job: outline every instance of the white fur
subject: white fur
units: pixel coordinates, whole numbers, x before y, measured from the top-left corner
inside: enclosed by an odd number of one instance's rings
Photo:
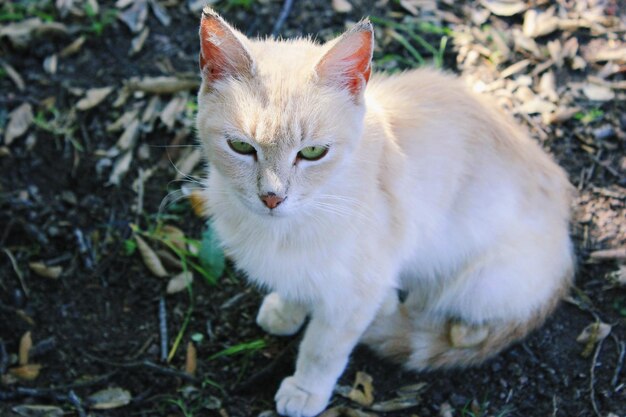
[[[564,174],[536,145],[498,113],[467,92],[458,80],[429,70],[414,71],[392,77],[374,76],[366,90],[364,104],[346,93],[317,83],[311,72],[328,48],[305,41],[245,41],[258,73],[253,78],[228,78],[202,87],[199,97],[198,131],[210,164],[206,193],[214,226],[227,252],[252,281],[275,292],[271,301],[265,300],[257,321],[270,332],[288,334],[297,330],[307,310],[312,315],[300,349],[295,374],[283,382],[276,397],[278,412],[290,416],[313,416],[323,410],[353,348],[383,304],[386,310],[395,308],[389,297],[398,287],[410,291],[407,307],[442,317],[455,317],[476,325],[492,321],[525,321],[554,298],[573,262],[568,231],[569,186]],[[247,138],[258,150],[258,160],[233,153],[226,144],[225,134]],[[313,144],[330,146],[328,155],[317,162],[293,162],[299,149]],[[270,213],[257,196],[272,190],[285,194],[286,200]],[[285,322],[285,302],[301,315]]]

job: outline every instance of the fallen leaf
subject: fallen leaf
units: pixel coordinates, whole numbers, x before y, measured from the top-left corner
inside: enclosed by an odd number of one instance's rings
[[[113,91],[113,87],[103,87],[90,89],[86,92],[86,96],[77,102],[76,107],[78,110],[83,111],[93,108],[99,104]]]
[[[123,152],[132,149],[135,145],[140,132],[140,124],[138,118],[134,118],[126,127],[124,131],[116,143],[115,146],[116,149]]]
[[[164,125],[171,129],[172,129],[175,123],[178,116],[185,110],[187,102],[187,98],[186,94],[181,96],[177,96],[172,98],[164,108],[159,116]]]
[[[121,388],[109,388],[97,392],[91,395],[87,398],[90,404],[90,408],[101,410],[118,408],[129,404],[132,398],[130,392]]]
[[[598,101],[609,101],[615,99],[615,94],[612,89],[606,86],[590,83],[586,83],[583,87],[582,91],[587,98],[591,100]]]
[[[43,365],[37,364],[27,364],[18,367],[14,367],[9,369],[9,373],[15,377],[19,379],[27,381],[31,381],[37,378]]]
[[[45,72],[52,75],[56,74],[58,66],[58,57],[56,54],[52,54],[44,59],[43,66]]]
[[[530,64],[530,61],[526,59],[519,61],[511,65],[505,69],[500,73],[500,77],[505,78],[510,77],[508,76],[514,75],[521,72],[527,68]]]
[[[66,17],[68,13],[73,6],[74,0],[56,0],[55,5],[61,17]]]
[[[118,14],[118,18],[124,23],[125,23],[132,33],[138,33],[144,28],[148,13],[148,5],[146,0],[135,0],[130,8],[123,12]]]
[[[200,85],[200,81],[197,79],[190,79],[167,76],[161,76],[157,77],[145,77],[140,79],[136,78],[132,78],[128,80],[127,85],[130,90],[134,90],[143,91],[148,93],[161,94],[172,94],[181,91],[196,90]]]
[[[169,26],[171,22],[171,18],[166,10],[158,1],[154,0],[150,0],[149,4],[154,15],[160,23],[164,26]]]
[[[197,350],[193,342],[189,341],[187,345],[186,356],[185,368],[185,372],[191,375],[195,375],[197,368]]]
[[[107,125],[106,130],[108,132],[115,132],[126,128],[137,118],[139,111],[137,108],[132,108],[134,109],[129,110],[124,113],[117,119],[113,122]]]
[[[332,0],[332,6],[333,10],[339,13],[348,13],[352,11],[353,7],[351,3],[346,0]]]
[[[131,43],[131,47],[129,51],[129,56],[133,56],[141,51],[149,35],[150,31],[148,27],[146,27],[136,36],[132,39]]]
[[[417,383],[405,386],[402,387],[396,390],[397,394],[401,397],[413,397],[419,394],[425,390],[428,385],[422,382],[421,383]]]
[[[203,159],[203,155],[200,149],[193,149],[192,151],[185,154],[175,163],[176,171],[176,179],[188,178],[194,169]]]
[[[23,417],[62,417],[64,413],[63,409],[55,406],[41,405],[20,405],[12,408],[12,411],[19,415]]]
[[[417,406],[421,403],[421,399],[418,397],[410,398],[412,397],[400,397],[393,399],[373,404],[368,408],[374,411],[383,412],[389,412],[403,410]]]
[[[163,266],[160,260],[154,251],[139,235],[135,234],[134,238],[135,238],[141,256],[146,266],[155,276],[160,277],[167,277],[168,273]]]
[[[528,8],[525,2],[517,0],[481,0],[480,3],[491,12],[495,15],[500,16],[512,16],[516,14],[520,13]]]
[[[167,294],[172,294],[177,293],[186,289],[188,285],[192,283],[193,279],[193,273],[190,271],[184,271],[175,276],[169,280],[166,291]]]
[[[160,228],[160,232],[164,238],[165,238],[177,248],[184,252],[187,248],[184,232],[179,228],[172,225],[165,225]]]
[[[348,395],[348,398],[362,406],[370,406],[374,402],[373,389],[373,384],[372,386],[373,378],[365,372],[360,371],[356,373],[355,381],[351,390]]]
[[[377,417],[376,414],[369,413],[359,410],[343,406],[334,407],[327,410],[322,413],[317,417]]]
[[[626,247],[621,247],[619,248],[615,248],[595,251],[590,254],[590,259],[600,261],[605,260],[617,260],[626,261]]]
[[[538,12],[537,10],[533,9],[528,10],[525,14],[522,28],[524,35],[533,38],[535,38],[547,35],[555,31],[558,27],[559,19],[554,14],[555,10],[554,8],[550,8],[544,12]]]
[[[6,73],[11,79],[14,83],[18,89],[18,90],[23,91],[25,87],[25,84],[23,79],[19,73],[10,65],[2,60],[0,60],[0,64]]]
[[[38,275],[45,278],[57,279],[63,272],[63,268],[60,266],[48,266],[41,262],[30,262],[29,265],[30,269]]]
[[[5,37],[9,38],[10,42],[17,48],[26,48],[35,37],[44,37],[64,35],[68,33],[68,30],[66,26],[58,22],[45,22],[37,17],[26,19],[0,27],[0,38]]]
[[[111,173],[109,177],[108,184],[115,185],[115,186],[119,185],[122,179],[128,171],[133,158],[132,150],[129,150],[124,153],[118,158],[116,160]]]
[[[65,58],[70,56],[78,52],[79,52],[87,38],[83,35],[74,40],[74,41],[64,48],[63,48],[59,54],[60,58]]]
[[[12,111],[9,116],[9,120],[6,128],[4,141],[7,146],[11,144],[15,139],[23,135],[29,128],[33,121],[32,106],[28,103],[23,103]]]
[[[579,335],[576,340],[577,342],[582,343],[586,343],[592,340],[595,342],[602,340],[610,334],[612,326],[605,323],[600,322],[596,322],[587,326]]]
[[[29,354],[32,347],[32,339],[31,332],[27,330],[23,335],[20,340],[19,351],[19,356],[18,354],[19,361],[19,365],[24,365],[28,364],[29,358]]]

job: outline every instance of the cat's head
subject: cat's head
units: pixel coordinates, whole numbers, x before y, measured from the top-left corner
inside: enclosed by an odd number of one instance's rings
[[[231,27],[215,12],[208,8],[203,11],[200,29],[200,65],[202,81],[198,99],[199,106],[197,124],[200,139],[206,151],[210,164],[228,183],[227,192],[233,192],[245,206],[255,213],[280,217],[296,213],[301,207],[314,206],[347,162],[361,136],[364,113],[364,90],[370,75],[373,44],[373,29],[368,20],[360,22],[338,38],[322,46],[305,39],[281,41],[270,40],[251,40]]]

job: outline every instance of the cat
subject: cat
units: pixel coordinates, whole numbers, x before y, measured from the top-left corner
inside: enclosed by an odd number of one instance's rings
[[[458,78],[427,68],[392,75],[372,74],[373,27],[367,18],[337,38],[320,46],[309,39],[279,40],[250,40],[226,23],[214,10],[205,8],[200,25],[200,63],[202,82],[198,96],[197,131],[209,165],[205,194],[213,226],[227,254],[251,281],[269,290],[258,313],[257,323],[270,334],[293,335],[309,320],[299,351],[294,374],[284,379],[275,397],[278,414],[294,417],[312,417],[324,409],[356,343],[365,343],[377,352],[415,370],[462,366],[480,363],[538,327],[568,290],[574,273],[574,256],[568,230],[572,189],[563,170],[519,128],[482,99],[469,92]],[[407,295],[400,302],[399,291]]]

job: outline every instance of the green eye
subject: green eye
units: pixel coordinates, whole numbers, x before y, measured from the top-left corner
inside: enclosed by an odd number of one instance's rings
[[[255,154],[256,150],[253,146],[248,143],[243,141],[229,140],[227,142],[231,149],[240,154],[247,155]]]
[[[322,146],[309,146],[309,147],[302,148],[298,154],[300,158],[311,161],[319,160],[326,155],[328,151],[328,147]]]

